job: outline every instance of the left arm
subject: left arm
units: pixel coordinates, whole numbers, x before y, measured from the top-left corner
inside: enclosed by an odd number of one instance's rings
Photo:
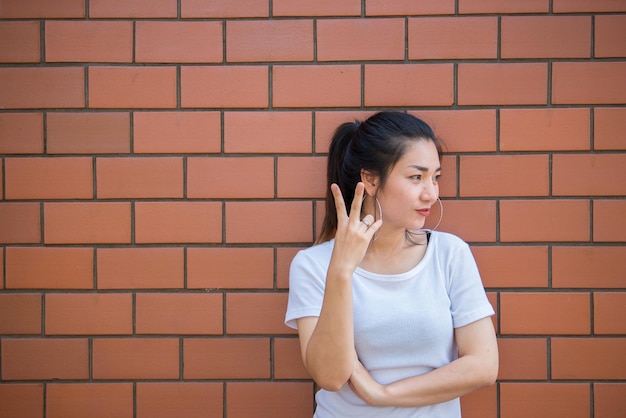
[[[376,382],[360,362],[356,361],[353,373],[350,379],[350,384],[355,393],[369,404],[379,406],[388,406],[411,407],[434,404],[447,401],[459,397],[484,386],[489,386],[495,382],[498,370],[498,349],[494,329],[490,318],[486,317],[459,328],[455,329],[455,337],[458,348],[459,358],[444,366],[422,375],[411,377],[386,385],[382,385]]]

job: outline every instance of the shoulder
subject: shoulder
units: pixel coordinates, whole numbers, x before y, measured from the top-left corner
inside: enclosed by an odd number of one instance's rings
[[[430,232],[431,233],[438,250],[448,250],[453,251],[460,248],[465,248],[469,246],[464,240],[457,236],[453,234],[445,232],[437,231]]]
[[[302,250],[298,251],[293,260],[291,265],[300,265],[298,266],[306,265],[313,266],[317,265],[322,266],[326,266],[329,264],[334,244],[334,239],[320,244],[317,244]]]

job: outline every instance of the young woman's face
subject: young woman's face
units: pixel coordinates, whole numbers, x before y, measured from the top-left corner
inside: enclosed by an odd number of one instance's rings
[[[439,193],[438,179],[441,172],[441,168],[437,148],[431,140],[410,141],[405,153],[395,165],[391,171],[383,188],[377,195],[382,208],[383,218],[383,227],[400,228],[406,230],[416,230],[422,228],[430,212],[430,208],[437,200]]]

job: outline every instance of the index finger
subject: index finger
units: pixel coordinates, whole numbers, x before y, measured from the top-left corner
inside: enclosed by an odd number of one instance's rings
[[[338,218],[341,216],[348,217],[347,213],[344,199],[341,190],[337,184],[333,183],[331,186],[331,191],[333,195],[334,199],[337,216]]]

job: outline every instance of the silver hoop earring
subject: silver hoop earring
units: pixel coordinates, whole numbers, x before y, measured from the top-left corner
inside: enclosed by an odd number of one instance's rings
[[[440,216],[436,224],[433,228],[423,228],[417,231],[413,232],[414,231],[408,231],[414,234],[426,234],[435,231],[439,226],[443,218],[444,208],[441,200],[438,196],[437,200],[439,204],[440,208]]]

